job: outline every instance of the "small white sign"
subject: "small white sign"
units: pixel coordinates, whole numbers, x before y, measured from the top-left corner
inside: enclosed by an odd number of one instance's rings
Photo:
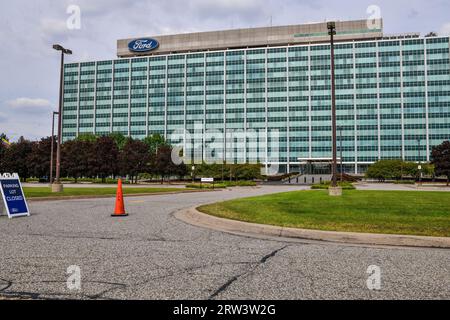
[[[201,178],[201,182],[204,183],[214,183],[214,178]]]

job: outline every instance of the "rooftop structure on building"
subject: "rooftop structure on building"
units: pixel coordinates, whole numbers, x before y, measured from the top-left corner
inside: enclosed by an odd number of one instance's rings
[[[144,37],[118,40],[117,45],[117,54],[119,58],[139,56],[193,52],[260,47],[273,47],[280,46],[328,42],[329,38],[327,30],[327,21],[319,23],[242,29],[181,34]],[[383,19],[373,20],[337,21],[335,26],[339,32],[336,38],[337,42],[342,41],[379,39],[383,38]],[[141,52],[129,51],[129,43],[139,39],[154,39],[160,44],[156,49],[149,51]]]

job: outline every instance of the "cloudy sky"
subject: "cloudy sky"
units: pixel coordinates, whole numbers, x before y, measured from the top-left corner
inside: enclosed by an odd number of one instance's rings
[[[73,50],[75,54],[68,59],[73,62],[115,58],[116,40],[121,38],[251,27],[274,25],[300,24],[334,19],[338,20],[363,19],[369,17],[367,10],[372,4],[380,7],[386,33],[421,32],[435,31],[443,35],[450,35],[450,0],[344,0],[340,1],[310,0],[109,0],[15,0],[2,2],[0,14],[0,133],[5,132],[13,141],[22,135],[31,140],[50,135],[51,127],[51,112],[57,109],[59,74],[59,54],[51,49],[53,43],[59,43]],[[67,28],[67,22],[76,22],[67,11],[73,4],[81,9],[81,29]]]

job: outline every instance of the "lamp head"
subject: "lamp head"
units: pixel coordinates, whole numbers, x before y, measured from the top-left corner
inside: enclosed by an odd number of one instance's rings
[[[329,35],[333,35],[331,34],[335,35],[336,33],[336,26],[335,22],[328,22],[327,25],[327,27],[329,31]]]
[[[63,51],[64,49],[61,45],[55,44],[54,46],[53,44],[53,49],[57,50],[58,51]]]
[[[61,51],[65,54],[71,55],[72,53],[72,51],[68,49],[66,49],[60,45],[59,44],[55,44],[54,46],[53,44],[53,49],[58,50],[56,51]]]

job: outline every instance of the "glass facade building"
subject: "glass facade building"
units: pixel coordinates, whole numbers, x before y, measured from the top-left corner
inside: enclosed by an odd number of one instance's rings
[[[265,143],[257,143],[246,137],[245,143],[232,144],[225,138],[215,142],[222,151],[227,162],[250,161],[252,151],[262,155],[262,163],[278,162],[281,172],[298,171],[299,158],[330,158],[332,153],[331,118],[330,45],[322,43],[169,54],[104,61],[65,64],[64,73],[63,140],[72,139],[81,134],[90,133],[100,135],[118,132],[139,139],[158,132],[169,138],[174,130],[201,131],[200,145],[204,146],[209,143],[206,131],[265,132]],[[431,148],[450,138],[450,76],[449,37],[405,38],[340,42],[335,45],[338,153],[342,149],[344,168],[347,173],[364,173],[370,163],[383,159],[403,159],[409,161],[429,161]],[[271,132],[277,132],[277,160],[269,157]],[[188,145],[181,137],[170,142],[182,145],[189,159],[193,157],[195,146]]]

